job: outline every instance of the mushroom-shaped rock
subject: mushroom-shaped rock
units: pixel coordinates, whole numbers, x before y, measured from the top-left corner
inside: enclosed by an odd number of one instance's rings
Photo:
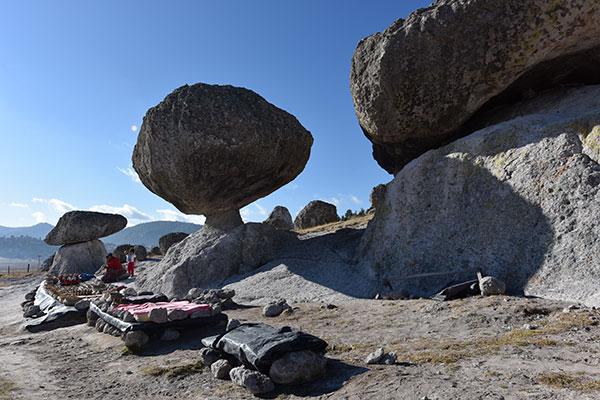
[[[294,227],[293,221],[291,215],[289,211],[286,207],[280,206],[276,206],[263,223],[270,225],[277,229],[288,230],[292,230]]]
[[[313,140],[311,135],[294,116],[276,107],[251,90],[229,86],[211,85],[199,83],[178,88],[156,106],[148,110],[143,122],[133,154],[133,165],[144,185],[150,190],[171,203],[185,214],[203,214],[207,217],[206,225],[224,229],[232,228],[242,223],[239,212],[240,208],[270,193],[294,179],[303,169],[308,159]]]
[[[62,245],[80,243],[97,239],[113,234],[123,229],[127,224],[127,219],[121,215],[87,211],[71,211],[64,214],[59,220],[57,224],[47,235],[44,240],[47,244],[54,245]]]
[[[188,233],[180,232],[173,232],[167,234],[160,237],[159,242],[160,254],[166,255],[169,248],[175,244],[180,242],[190,235]]]
[[[329,223],[339,221],[339,217],[337,214],[337,210],[335,205],[319,200],[314,200],[307,204],[298,214],[295,220],[295,227],[299,229],[304,229]]]
[[[351,90],[359,123],[367,137],[373,142],[374,156],[380,165],[390,173],[396,173],[408,162],[428,150],[444,145],[457,135],[464,135],[490,123],[481,118],[484,111],[514,102],[542,90],[570,83],[596,83],[600,81],[600,23],[600,2],[593,0],[580,0],[565,2],[540,0],[504,1],[457,0],[438,0],[431,7],[415,11],[405,20],[398,20],[384,31],[365,38],[358,45],[352,61]]]

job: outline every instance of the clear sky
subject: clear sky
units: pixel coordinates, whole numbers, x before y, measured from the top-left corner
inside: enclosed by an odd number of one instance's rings
[[[131,154],[144,113],[180,85],[199,82],[236,85],[252,89],[272,103],[296,116],[315,137],[310,159],[303,173],[293,182],[241,210],[246,221],[262,221],[275,205],[285,205],[294,216],[309,200],[322,199],[337,204],[340,215],[347,209],[368,208],[370,188],[392,178],[373,161],[370,144],[358,127],[349,90],[349,76],[352,53],[362,37],[380,31],[417,8],[427,6],[431,1],[379,1],[343,0],[261,1],[236,0],[202,1],[109,0],[95,1],[62,0],[44,1],[0,0],[0,167],[2,182],[0,193],[0,226],[24,226],[43,221],[53,223],[69,209],[87,209],[123,213],[132,224],[153,220],[181,220],[202,221],[201,217],[184,215],[136,181],[131,166]]]

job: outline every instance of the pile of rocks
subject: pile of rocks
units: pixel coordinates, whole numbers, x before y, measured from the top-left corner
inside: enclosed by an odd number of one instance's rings
[[[54,257],[48,272],[54,275],[60,275],[74,273],[95,273],[100,266],[104,264],[107,253],[103,243],[98,239],[120,231],[127,225],[127,219],[121,215],[84,211],[71,211],[64,214],[59,220],[56,226],[49,232],[44,240],[48,245],[61,245]]]
[[[322,354],[307,350],[291,352],[285,354],[272,363],[267,374],[258,371],[243,365],[235,358],[210,348],[203,348],[200,353],[204,366],[210,367],[213,377],[222,380],[230,380],[236,384],[243,387],[253,394],[261,394],[270,392],[275,389],[275,384],[288,385],[297,385],[309,382],[324,376],[326,372],[327,360]]]
[[[37,288],[36,288],[29,292],[25,296],[25,301],[21,303],[21,307],[23,311],[23,318],[37,318],[45,315],[38,305],[34,305],[35,297],[37,292]]]
[[[191,302],[202,304],[210,304],[223,310],[232,309],[238,305],[232,300],[235,295],[235,290],[231,289],[207,289],[191,288],[185,298]]]

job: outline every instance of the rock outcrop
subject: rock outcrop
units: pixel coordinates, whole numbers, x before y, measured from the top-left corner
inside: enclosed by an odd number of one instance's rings
[[[75,273],[95,273],[105,262],[107,253],[103,243],[99,240],[92,240],[81,243],[61,246],[54,256],[52,265],[49,269],[49,274],[57,275]]]
[[[170,247],[180,242],[189,236],[189,233],[179,232],[173,232],[162,236],[159,240],[160,254],[166,255]]]
[[[65,245],[85,242],[101,238],[117,232],[123,229],[127,224],[127,219],[120,215],[86,211],[71,211],[64,214],[59,220],[56,225],[47,235],[44,240],[48,245]]]
[[[159,104],[148,111],[144,119],[132,157],[134,168],[145,186],[186,214],[203,214],[207,217],[206,225],[226,229],[241,225],[240,208],[270,193],[294,179],[303,169],[308,159],[313,138],[294,116],[276,107],[251,90],[229,86],[199,84],[180,87],[170,94]]]
[[[439,149],[427,152],[405,166],[387,186],[386,194],[363,238],[360,251],[362,264],[376,274],[383,289],[406,292],[415,296],[428,296],[451,283],[473,279],[478,271],[504,281],[508,292],[575,301],[600,306],[598,255],[600,251],[600,157],[600,86],[586,86],[581,88],[559,89],[500,111],[490,119],[494,124]],[[568,7],[563,13],[572,13]]]
[[[298,214],[295,219],[294,224],[297,229],[305,229],[333,222],[339,221],[339,217],[337,213],[337,209],[335,205],[319,200],[315,200],[308,203]]]
[[[291,215],[289,211],[286,207],[280,206],[276,206],[269,215],[267,219],[262,223],[270,225],[277,229],[288,230],[292,230],[294,227],[293,221]]]
[[[564,2],[541,0],[503,1],[459,0],[438,0],[430,7],[415,11],[405,20],[398,20],[384,31],[363,39],[358,45],[352,61],[351,88],[356,113],[364,133],[373,143],[374,156],[380,165],[390,173],[396,173],[408,162],[427,151],[441,146],[460,136],[487,125],[486,111],[527,98],[543,90],[565,84],[600,83],[600,23],[600,3],[593,0],[575,0]]]
[[[139,272],[137,279],[138,286],[143,289],[167,294],[168,296],[183,297],[193,288],[210,288],[221,287],[223,282],[232,275],[249,272],[273,259],[276,255],[279,248],[287,242],[297,240],[294,233],[278,230],[266,224],[248,223],[226,231],[206,225],[200,230],[189,236],[186,240],[174,245],[158,264],[148,269]]]

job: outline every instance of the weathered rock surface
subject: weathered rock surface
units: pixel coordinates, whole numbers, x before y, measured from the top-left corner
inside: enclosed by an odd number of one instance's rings
[[[263,309],[263,315],[266,317],[275,317],[280,315],[284,311],[291,308],[287,303],[286,299],[279,299],[266,305]]]
[[[387,185],[381,184],[380,184],[374,187],[373,186],[370,196],[371,209],[376,209],[381,202],[382,202],[385,196],[386,186]]]
[[[182,86],[170,94],[159,104],[148,111],[144,119],[133,154],[133,166],[141,180],[148,189],[171,203],[182,212],[189,214],[204,214],[207,218],[206,224],[216,227],[230,228],[242,224],[238,209],[270,193],[294,179],[303,169],[308,159],[313,139],[311,135],[297,120],[294,116],[276,107],[251,90],[229,86],[199,84]]]
[[[216,361],[210,366],[213,377],[217,379],[224,380],[229,379],[229,373],[233,367],[229,361],[224,359],[221,359]]]
[[[221,354],[217,351],[213,349],[205,347],[200,350],[200,357],[204,365],[208,367],[211,367],[213,363],[214,363],[221,358]]]
[[[237,367],[230,370],[230,379],[235,383],[245,388],[253,394],[267,393],[274,390],[274,384],[268,376],[260,372],[248,369],[242,366],[241,367]]]
[[[56,253],[52,265],[48,272],[55,275],[74,273],[94,273],[105,263],[107,253],[103,243],[99,239],[86,242],[62,246]]]
[[[490,276],[480,277],[478,280],[479,288],[482,296],[501,295],[505,293],[506,289],[505,283],[495,278]]]
[[[327,363],[327,359],[321,354],[316,353],[312,351],[297,351],[287,353],[282,357],[274,361],[269,370],[269,376],[274,383],[281,384],[288,384],[292,385],[306,383],[314,380],[325,375]]]
[[[269,215],[267,219],[263,223],[270,225],[277,229],[288,230],[293,230],[294,226],[291,215],[289,211],[286,207],[280,206],[276,206]]]
[[[600,164],[600,86],[588,86],[580,88],[557,90],[508,109],[493,117],[499,122],[439,149],[428,152],[406,165],[388,186],[384,202],[378,209],[363,238],[360,254],[362,265],[370,267],[383,286],[395,291],[402,290],[417,296],[430,296],[451,282],[469,281],[480,270],[505,282],[508,293],[524,293],[548,298],[578,301],[592,305],[600,305],[597,256],[600,252]]]
[[[40,269],[41,271],[45,271],[45,272],[49,271],[49,270],[53,263],[55,254],[53,254],[43,261]]]
[[[74,244],[89,241],[110,235],[123,229],[127,224],[127,219],[121,215],[86,211],[71,211],[64,214],[59,220],[56,225],[47,235],[44,240],[47,244],[54,245],[59,245]]]
[[[359,44],[353,57],[351,77],[351,90],[359,123],[367,137],[373,142],[374,156],[380,165],[390,173],[396,173],[408,162],[426,151],[447,143],[456,134],[482,127],[486,119],[472,117],[496,106],[511,103],[540,91],[567,83],[600,83],[600,74],[597,66],[600,61],[600,3],[592,0],[576,0],[561,2],[542,0],[504,1],[456,0],[438,0],[429,8],[417,10],[405,20],[398,20],[384,31],[363,39]]]
[[[304,229],[329,223],[339,221],[339,217],[337,214],[337,209],[335,205],[319,200],[315,200],[308,203],[298,214],[294,222],[296,229]]]
[[[295,240],[295,235],[289,232],[277,230],[268,225],[253,223],[249,223],[227,231],[207,226],[191,235],[188,239],[175,245],[159,263],[151,268],[138,272],[137,283],[140,288],[158,293],[164,293],[169,296],[185,297],[191,288],[210,288],[221,287],[224,280],[233,275],[250,271],[264,264],[274,258],[280,246],[291,240]]]
[[[189,233],[179,232],[173,232],[162,236],[159,240],[159,244],[160,254],[165,255],[171,246],[180,242],[189,236]]]

